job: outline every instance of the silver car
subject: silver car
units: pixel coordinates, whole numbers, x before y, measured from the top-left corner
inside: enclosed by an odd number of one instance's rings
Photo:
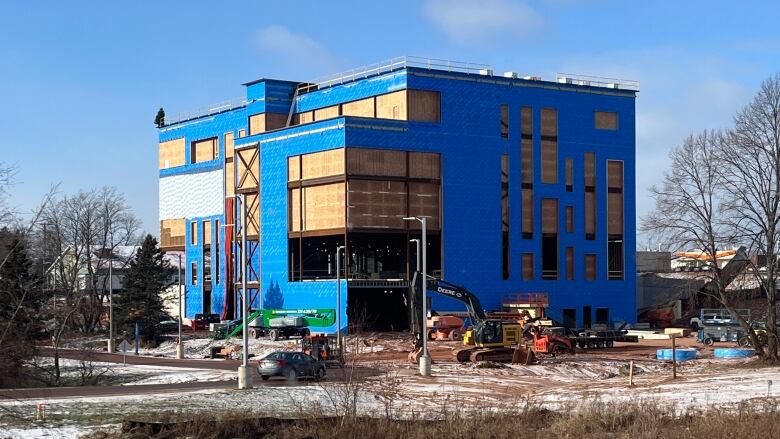
[[[294,381],[302,377],[313,378],[318,380],[324,377],[326,373],[326,369],[324,363],[307,354],[300,352],[291,352],[279,351],[270,354],[257,362],[258,371],[263,381],[273,376],[280,376],[285,378],[290,381]]]

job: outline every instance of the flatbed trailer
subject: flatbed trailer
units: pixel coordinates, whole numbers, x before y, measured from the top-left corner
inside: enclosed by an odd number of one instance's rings
[[[567,338],[571,341],[572,346],[576,346],[582,349],[594,349],[609,348],[613,347],[615,342],[623,342],[636,343],[639,341],[638,336],[632,335],[627,335],[627,331],[622,329],[604,330],[595,330],[589,329],[577,330],[573,330],[563,327],[553,327],[545,329],[559,336]]]

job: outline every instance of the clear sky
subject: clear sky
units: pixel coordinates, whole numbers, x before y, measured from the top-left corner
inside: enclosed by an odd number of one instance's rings
[[[510,0],[454,1],[439,0],[378,2],[364,1],[333,2],[189,1],[88,2],[74,1],[3,1],[0,10],[0,161],[16,165],[19,171],[10,201],[17,211],[30,212],[52,183],[59,183],[62,194],[107,185],[123,191],[147,230],[157,235],[157,133],[152,120],[160,105],[171,115],[242,96],[242,83],[260,77],[306,80],[405,54],[490,64],[498,71],[511,70],[553,79],[556,71],[640,80],[642,88],[637,101],[637,191],[639,216],[652,207],[646,188],[659,180],[666,165],[666,152],[693,131],[727,126],[734,112],[748,101],[763,79],[780,71],[780,3],[773,1],[610,1],[544,0],[523,2]]]

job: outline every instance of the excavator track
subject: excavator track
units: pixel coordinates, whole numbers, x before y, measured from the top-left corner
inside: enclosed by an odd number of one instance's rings
[[[471,362],[473,363],[485,361],[502,362],[512,362],[515,355],[515,348],[509,347],[499,347],[495,348],[468,348],[457,350],[455,354],[457,361],[462,363]]]

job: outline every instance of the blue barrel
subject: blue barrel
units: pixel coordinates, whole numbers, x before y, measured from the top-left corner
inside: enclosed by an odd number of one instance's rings
[[[715,348],[714,351],[714,358],[724,358],[728,359],[739,358],[746,358],[751,357],[755,355],[755,350],[746,348]]]
[[[676,349],[675,356],[675,360],[679,362],[691,360],[696,359],[698,351],[694,348],[682,348]],[[672,360],[672,349],[657,349],[657,360]]]

